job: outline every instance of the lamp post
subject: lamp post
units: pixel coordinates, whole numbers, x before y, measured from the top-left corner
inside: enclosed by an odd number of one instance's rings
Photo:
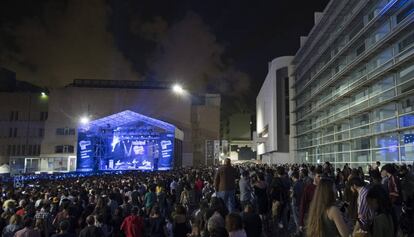
[[[83,125],[87,125],[90,121],[89,117],[88,116],[84,116],[80,118],[79,122]]]
[[[186,92],[184,88],[179,84],[174,84],[172,87],[173,92],[178,95],[184,95]]]

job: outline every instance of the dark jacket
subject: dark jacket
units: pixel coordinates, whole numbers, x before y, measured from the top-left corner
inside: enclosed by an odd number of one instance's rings
[[[242,219],[244,228],[246,232],[247,237],[252,237],[261,236],[262,230],[262,223],[259,215],[255,213],[249,213],[243,212],[242,215]]]
[[[104,235],[102,229],[98,227],[94,226],[88,226],[81,230],[79,237],[103,237]]]
[[[231,166],[221,166],[217,171],[214,184],[215,184],[216,191],[231,191],[236,189],[236,186],[235,181],[238,177],[238,173],[237,169]]]

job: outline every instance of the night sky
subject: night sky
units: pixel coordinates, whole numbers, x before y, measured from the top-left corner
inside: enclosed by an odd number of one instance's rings
[[[329,0],[295,1],[242,1],[238,0],[218,1],[170,1],[152,0],[148,1],[128,0],[39,0],[33,1],[11,0],[2,2],[0,10],[0,66],[15,71],[18,79],[50,88],[67,85],[75,78],[90,78],[128,80],[165,80],[181,82],[188,90],[199,92],[217,92],[222,94],[227,113],[255,111],[255,99],[267,72],[268,62],[277,56],[294,55],[299,46],[299,36],[308,34],[314,24],[313,15],[315,11],[322,11]]]

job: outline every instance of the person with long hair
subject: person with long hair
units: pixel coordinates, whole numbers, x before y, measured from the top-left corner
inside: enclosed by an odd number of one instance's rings
[[[307,236],[316,237],[334,237],[336,236],[347,237],[350,235],[350,231],[343,218],[338,207],[335,206],[335,201],[334,182],[330,179],[322,178],[319,183],[317,187],[312,201],[310,207],[309,215],[307,220],[307,224],[306,231]]]
[[[392,203],[387,193],[381,185],[376,185],[371,187],[368,192],[366,197],[367,199],[368,205],[374,213],[372,224],[368,230],[369,236],[382,237],[389,237],[397,235],[397,219],[395,215],[393,210]]]

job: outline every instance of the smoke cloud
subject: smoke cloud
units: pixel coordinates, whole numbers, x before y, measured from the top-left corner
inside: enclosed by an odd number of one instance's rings
[[[126,52],[128,46],[122,48],[128,55],[128,60],[116,46],[114,37],[107,27],[111,11],[105,0],[81,0],[59,1],[50,0],[43,5],[43,12],[35,17],[29,17],[19,24],[0,29],[7,32],[8,39],[12,38],[16,47],[9,47],[5,37],[0,37],[0,47],[3,51],[0,55],[0,65],[16,72],[18,79],[49,87],[58,87],[67,85],[75,78],[135,80],[143,78],[132,67],[132,62],[141,62],[144,54],[140,54],[136,49],[142,47],[150,56],[146,58],[147,68],[146,73],[156,80],[164,80],[181,82],[186,88],[194,92],[215,92],[232,98],[237,104],[244,104],[244,100],[249,93],[250,79],[248,75],[234,67],[224,55],[226,48],[217,39],[213,32],[197,13],[190,11],[178,21],[167,20],[161,16],[154,15],[154,17],[145,19],[130,12],[129,34],[133,37],[142,39],[135,42],[127,42],[133,46],[137,46],[133,52]]]
[[[205,91],[208,89],[228,95],[239,96],[248,91],[250,80],[248,75],[234,68],[223,60],[223,56],[225,49],[217,40],[215,36],[199,15],[193,12],[188,12],[183,19],[171,25],[166,32],[159,30],[162,22],[161,20],[156,21],[151,25],[147,25],[147,32],[157,32],[157,36],[163,36],[159,41],[158,48],[149,62],[151,70],[155,73],[158,80],[168,80],[181,82],[192,90],[197,91]],[[155,35],[146,33],[146,35]]]
[[[145,21],[144,21],[137,17],[133,17],[130,24],[131,32],[132,34],[137,35],[146,40],[155,42],[159,42],[164,38],[166,33],[168,29],[168,24],[166,20],[164,20],[161,16],[157,16],[152,19],[153,20]]]
[[[139,74],[132,69],[130,64],[115,46],[113,37],[107,30],[108,12],[109,10],[104,0],[74,0],[69,2],[59,1],[51,1],[45,4],[42,16],[27,19],[20,24],[9,29],[9,33],[14,37],[17,49],[8,48],[0,55],[0,64],[5,67],[16,72],[18,79],[49,87],[63,86],[71,83],[74,78],[87,78],[131,80],[140,78]],[[0,40],[0,46],[6,44]]]

